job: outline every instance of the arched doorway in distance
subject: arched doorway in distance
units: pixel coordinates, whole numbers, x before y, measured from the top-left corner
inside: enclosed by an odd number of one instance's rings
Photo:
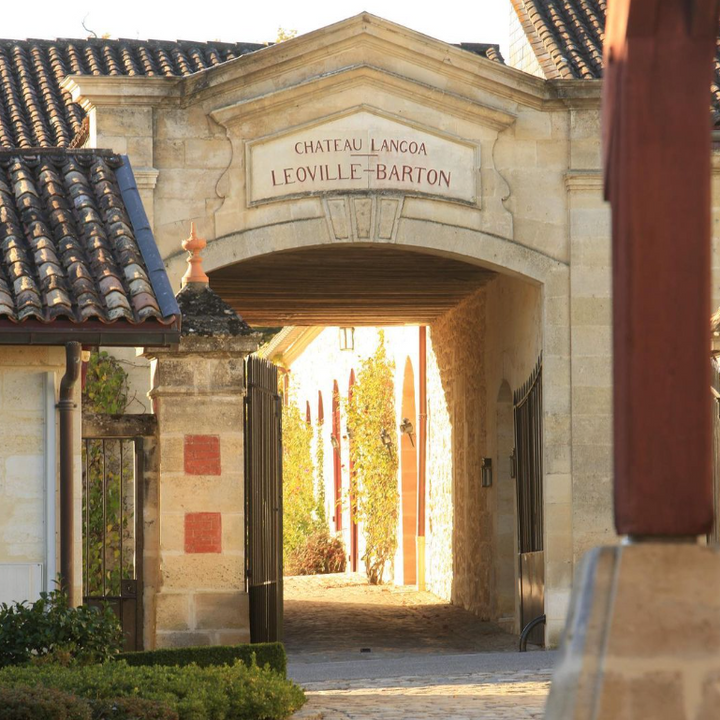
[[[416,433],[417,424],[414,374],[411,360],[407,356],[404,369],[401,414],[400,454],[401,472],[402,547],[403,563],[403,585],[414,585],[417,581],[417,554],[416,541],[417,519],[417,491],[418,473]]]
[[[358,572],[358,560],[359,530],[357,520],[357,512],[356,499],[353,493],[353,483],[352,479],[354,471],[353,455],[352,450],[352,438],[348,436],[348,442],[350,447],[349,458],[350,492],[350,560],[352,572]],[[350,373],[348,389],[348,402],[352,400],[353,389],[355,382],[355,376],[354,369],[351,369]]]

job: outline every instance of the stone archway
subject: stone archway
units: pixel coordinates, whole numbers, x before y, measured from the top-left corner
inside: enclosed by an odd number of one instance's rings
[[[502,313],[507,311],[508,300],[514,298],[533,306],[516,329],[518,333],[534,332],[532,361],[541,351],[545,360],[544,384],[546,433],[544,447],[546,460],[545,483],[548,488],[545,512],[548,537],[562,538],[563,542],[549,542],[546,563],[547,586],[546,590],[547,642],[553,644],[563,626],[572,578],[572,512],[570,495],[553,493],[552,486],[565,487],[571,471],[569,324],[569,266],[542,253],[512,241],[459,224],[453,225],[432,221],[434,201],[414,198],[412,217],[406,216],[408,199],[377,196],[359,198],[371,203],[369,237],[361,237],[361,207],[354,196],[308,199],[317,212],[313,216],[241,230],[210,241],[205,254],[205,268],[214,284],[223,275],[226,281],[235,272],[238,285],[243,281],[243,267],[250,268],[257,259],[279,265],[286,254],[308,251],[322,251],[330,254],[350,248],[357,250],[390,249],[411,258],[419,255],[455,261],[495,274],[493,296],[487,303],[488,318],[498,316],[497,327],[489,328],[489,336],[477,352],[486,355],[498,384],[505,376],[513,387],[519,385],[529,369],[524,359],[512,356],[512,350],[504,346]],[[185,259],[178,253],[168,260],[170,274],[179,276]],[[494,397],[486,412],[495,413]]]

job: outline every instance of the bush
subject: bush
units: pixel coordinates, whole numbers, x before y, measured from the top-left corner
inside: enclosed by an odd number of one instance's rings
[[[91,720],[91,715],[88,703],[78,698],[54,689],[21,687],[13,688],[0,687],[0,720]]]
[[[132,666],[156,665],[165,666],[186,666],[193,663],[201,667],[224,665],[233,665],[237,660],[248,666],[256,664],[260,667],[268,667],[285,677],[287,660],[284,646],[280,643],[260,643],[229,646],[170,648],[147,651],[124,653],[116,657]]]
[[[111,608],[100,609],[84,606],[70,609],[67,598],[63,592],[57,590],[50,593],[41,593],[41,598],[34,603],[0,604],[0,667],[22,664],[48,657],[66,664],[77,662],[83,663],[104,662],[119,651],[122,641],[122,633],[117,619]]]
[[[259,668],[255,665],[248,667],[238,662],[232,666],[216,666],[206,667],[130,666],[124,662],[111,662],[103,665],[75,666],[69,668],[45,666],[8,667],[0,671],[0,685],[9,687],[36,686],[50,687],[77,695],[92,702],[120,698],[140,698],[161,703],[178,714],[179,720],[220,720],[227,717],[236,720],[271,720],[286,718],[305,703],[302,689],[273,671]]]
[[[282,406],[282,473],[283,495],[283,559],[286,564],[295,552],[301,549],[316,525],[313,513],[317,506],[314,491],[314,470],[311,450],[313,430],[306,422],[295,402],[291,398],[288,404]]]
[[[125,697],[106,700],[96,700],[91,703],[92,711],[92,720],[178,720],[178,714],[164,703],[135,697]]]
[[[344,572],[346,567],[346,560],[345,551],[341,540],[337,537],[331,535],[327,527],[317,529],[310,534],[302,545],[290,554],[286,562],[285,575],[306,575],[323,574]]]

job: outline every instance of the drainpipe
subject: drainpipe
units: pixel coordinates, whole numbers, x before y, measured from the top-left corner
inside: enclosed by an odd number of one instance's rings
[[[417,579],[419,590],[425,590],[425,505],[426,483],[426,453],[427,431],[427,392],[426,359],[426,327],[422,325],[419,329],[419,417],[418,440],[418,514],[417,545],[418,567]]]
[[[44,589],[48,592],[57,589],[54,584],[57,577],[56,561],[57,555],[56,521],[57,505],[57,437],[56,399],[56,381],[54,372],[47,372],[45,380],[45,435],[44,442],[46,503],[45,508],[46,557]]]
[[[67,342],[66,347],[66,371],[61,381],[58,401],[60,442],[60,570],[62,586],[68,597],[70,606],[74,606],[73,592],[74,584],[74,565],[73,561],[74,545],[74,499],[73,495],[74,477],[74,461],[73,410],[77,407],[73,400],[73,392],[81,370],[81,345],[77,342]]]

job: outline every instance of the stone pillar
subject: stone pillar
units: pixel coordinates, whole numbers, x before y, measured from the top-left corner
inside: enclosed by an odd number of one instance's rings
[[[717,717],[720,700],[720,551],[695,543],[712,525],[710,390],[709,386],[710,242],[710,139],[707,102],[717,35],[718,0],[611,0],[606,27],[604,96],[603,103],[606,194],[612,205],[613,247],[614,427],[614,505],[616,530],[628,539],[619,547],[595,548],[580,565],[563,644],[546,709],[546,720],[703,720]],[[647,118],[663,118],[661,123],[646,122]]]
[[[249,609],[245,581],[244,478],[244,358],[257,347],[257,338],[229,306],[202,281],[191,280],[177,296],[183,318],[181,342],[174,348],[147,348],[144,354],[152,363],[152,387],[150,394],[158,423],[158,482],[159,576],[156,600],[156,647],[249,643]]]

